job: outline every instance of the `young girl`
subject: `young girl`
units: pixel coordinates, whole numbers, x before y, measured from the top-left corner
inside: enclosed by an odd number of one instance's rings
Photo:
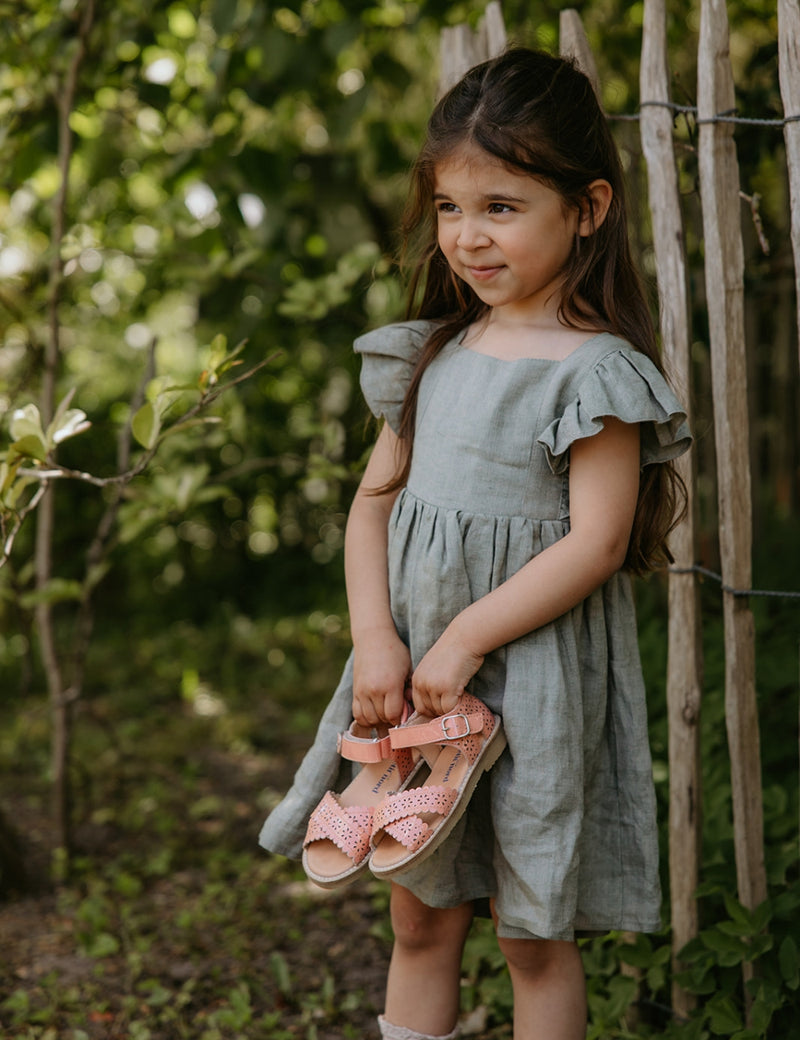
[[[668,561],[665,539],[674,522],[681,491],[670,462],[690,445],[683,411],[661,375],[651,318],[628,249],[621,164],[589,81],[570,62],[520,48],[473,68],[436,106],[415,171],[404,232],[421,247],[411,289],[413,319],[366,334],[355,343],[363,357],[362,386],[371,410],[385,421],[351,509],[346,536],[346,578],[354,649],[316,739],[283,803],[269,816],[260,840],[270,850],[297,856],[309,822],[305,867],[323,885],[345,883],[366,867],[392,880],[391,920],[395,936],[381,1034],[388,1038],[454,1037],[459,1004],[460,957],[472,917],[488,906],[513,980],[516,1040],[579,1040],[586,1032],[586,994],[576,934],[659,927],[657,835],[645,705],[629,576]],[[427,795],[425,776],[430,765],[436,792],[447,791],[448,779],[423,739],[410,760],[414,728],[444,714],[445,737],[472,733],[478,774],[496,757],[469,799],[476,777],[470,774],[453,807],[422,798],[396,829],[392,799]],[[371,763],[346,787],[350,773],[339,754]],[[495,716],[502,716],[507,748],[495,743]],[[403,723],[409,685],[416,714]],[[374,841],[348,841],[363,825]],[[404,827],[423,836],[407,842]]]

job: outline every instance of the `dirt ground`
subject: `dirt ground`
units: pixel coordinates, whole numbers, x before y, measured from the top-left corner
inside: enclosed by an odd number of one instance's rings
[[[0,1034],[8,1040],[260,1040],[376,1038],[390,950],[386,886],[371,879],[328,893],[307,882],[298,866],[257,848],[265,790],[273,798],[286,789],[297,755],[271,760],[204,751],[184,836],[169,835],[175,852],[167,863],[152,852],[165,844],[164,833],[181,815],[155,817],[152,829],[120,827],[101,813],[77,828],[74,870],[68,881],[56,886],[48,880],[48,821],[42,799],[31,796],[23,782],[11,783],[2,807],[23,838],[36,889],[0,903]],[[483,1037],[508,1035],[481,1031],[480,1015],[469,1031]]]
[[[76,873],[60,886],[48,881],[48,822],[43,806],[18,789],[3,801],[6,814],[21,835],[35,890],[0,902],[0,1031],[5,1038],[170,1040],[181,1037],[315,1037],[319,1040],[377,1036],[375,1018],[382,1003],[389,948],[383,924],[385,896],[376,894],[377,882],[360,882],[332,894],[308,883],[294,864],[266,854],[255,844],[264,813],[257,809],[264,789],[285,789],[290,761],[270,769],[217,752],[205,755],[201,791],[215,810],[192,822],[197,833],[185,837],[204,849],[214,845],[215,857],[211,868],[198,856],[176,854],[179,868],[136,876],[135,860],[159,842],[159,835],[118,829],[109,823],[89,823],[76,828]],[[219,867],[229,850],[231,871]]]

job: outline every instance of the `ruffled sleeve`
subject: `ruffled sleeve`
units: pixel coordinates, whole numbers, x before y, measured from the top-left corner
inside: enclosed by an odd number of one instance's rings
[[[432,323],[425,321],[412,321],[385,326],[361,336],[354,343],[355,352],[362,355],[362,365],[360,381],[363,394],[369,408],[377,418],[384,417],[393,431],[398,432],[402,403],[419,355],[433,327]]]
[[[582,376],[576,392],[567,399],[559,416],[550,423],[538,439],[546,454],[549,465],[554,474],[563,474],[569,466],[569,448],[575,441],[593,436],[602,430],[605,417],[613,416],[625,423],[641,423],[641,466],[667,461],[680,455],[689,449],[692,439],[685,412],[662,375],[646,355],[629,348],[616,350],[607,354]]]

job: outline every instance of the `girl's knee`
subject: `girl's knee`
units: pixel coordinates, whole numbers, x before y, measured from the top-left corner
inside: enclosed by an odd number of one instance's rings
[[[391,899],[391,921],[396,944],[408,949],[424,949],[464,942],[472,919],[472,905],[467,904],[451,909],[440,909],[427,906],[405,889],[394,884]]]
[[[498,943],[512,973],[517,972],[530,976],[543,977],[554,971],[560,974],[568,965],[572,966],[580,954],[575,943],[566,941],[535,939],[511,939],[498,937]]]

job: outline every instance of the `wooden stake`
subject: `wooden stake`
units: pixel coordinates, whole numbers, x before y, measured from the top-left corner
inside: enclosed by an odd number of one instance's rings
[[[797,0],[778,0],[779,78],[785,118],[800,116],[800,5]],[[791,236],[794,259],[797,308],[798,338],[800,342],[800,119],[784,124],[784,136],[788,165],[791,207]]]
[[[677,465],[688,491],[687,518],[674,532],[670,542],[677,570],[687,571],[669,575],[669,602],[667,692],[669,736],[669,860],[673,969],[679,970],[678,951],[698,933],[698,911],[694,893],[698,885],[701,842],[701,784],[699,722],[702,687],[702,662],[698,588],[690,569],[695,559],[695,505],[693,456],[684,455]],[[690,326],[684,239],[678,181],[672,134],[673,115],[667,105],[670,99],[667,60],[665,0],[645,0],[640,80],[642,145],[648,172],[649,199],[659,294],[660,325],[665,366],[690,415]],[[696,1005],[696,998],[674,983],[671,1001],[676,1012],[685,1015]]]
[[[491,0],[479,25],[477,32],[473,32],[466,24],[442,28],[440,43],[440,80],[439,84],[440,96],[444,94],[473,66],[501,53],[506,45],[506,35],[501,6],[498,0]]]
[[[728,588],[745,589],[751,588],[751,489],[743,295],[743,259],[737,158],[731,123],[713,122],[715,116],[733,111],[735,100],[729,53],[728,19],[724,0],[702,0],[698,62],[699,166],[705,247],[705,276],[708,303],[716,448],[718,463],[718,495],[722,580]],[[727,591],[724,596],[726,719],[731,760],[735,849],[739,900],[751,909],[766,899],[758,712],[755,688],[754,624],[747,598]]]
[[[578,66],[590,80],[597,96],[600,97],[600,88],[597,67],[578,11],[574,9],[565,9],[560,12],[559,21],[559,48],[561,57],[573,58]]]

